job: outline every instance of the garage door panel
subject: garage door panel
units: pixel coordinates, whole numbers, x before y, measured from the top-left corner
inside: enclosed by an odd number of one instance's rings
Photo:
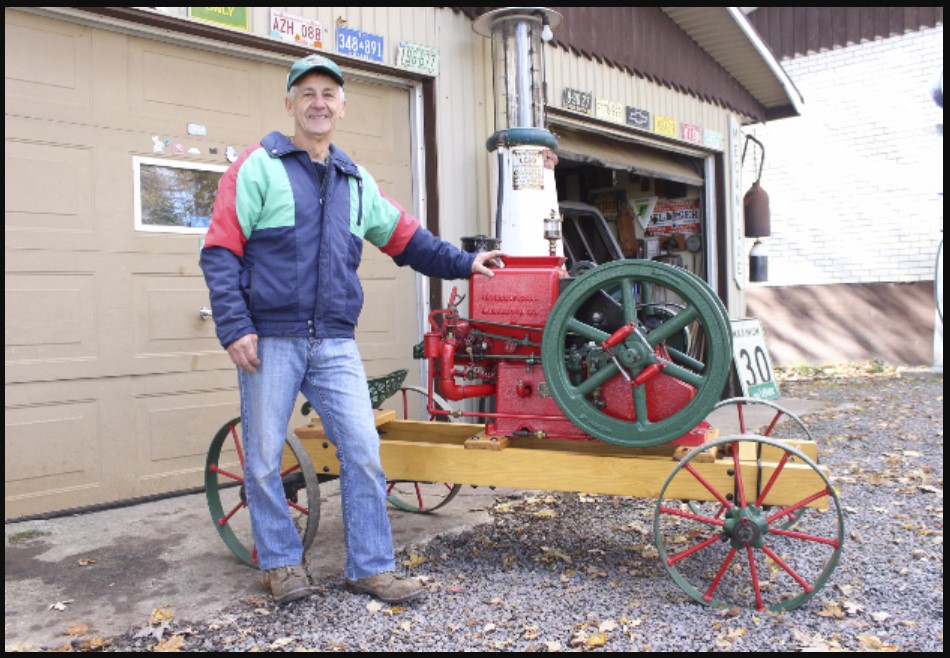
[[[30,490],[31,483],[45,478],[49,483],[55,478],[63,486],[73,486],[99,480],[98,469],[99,457],[97,429],[101,419],[97,400],[60,401],[51,401],[23,408],[6,408],[5,413],[5,476],[8,488],[12,485],[24,491]],[[41,455],[39,459],[24,459],[28,455]]]
[[[244,119],[258,113],[259,97],[251,93],[257,85],[257,66],[242,66],[240,60],[197,53],[193,55],[180,49],[164,51],[159,48],[146,47],[132,56],[130,69],[132,105],[133,111],[153,116],[179,115],[182,110],[208,111],[219,119],[226,115],[233,115]]]
[[[5,12],[5,112],[12,113],[46,114],[52,110],[51,106],[60,108],[64,106],[87,112],[92,110],[92,96],[91,35],[89,31],[16,12]]]
[[[60,231],[89,233],[93,230],[91,204],[94,181],[93,151],[89,145],[70,143],[50,143],[48,133],[45,144],[9,138],[5,140],[5,230]],[[7,121],[7,131],[12,128]]]
[[[29,361],[41,359],[89,359],[97,356],[96,292],[97,280],[95,272],[38,272],[6,273],[5,278],[5,361]]]
[[[200,484],[204,463],[211,441],[221,426],[231,419],[240,415],[239,397],[236,386],[230,390],[213,392],[202,390],[181,391],[174,387],[182,385],[181,380],[173,376],[159,378],[168,390],[135,394],[136,413],[141,446],[139,457],[141,479],[180,477],[189,479],[191,487]]]
[[[135,358],[151,358],[170,353],[211,351],[219,349],[213,321],[200,319],[199,309],[209,306],[207,287],[202,276],[170,276],[166,274],[136,273],[133,277],[133,291],[132,308],[136,314],[133,326]]]

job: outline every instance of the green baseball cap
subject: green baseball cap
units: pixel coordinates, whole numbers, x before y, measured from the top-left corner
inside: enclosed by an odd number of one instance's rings
[[[343,87],[344,81],[340,68],[331,60],[323,56],[316,54],[312,54],[295,62],[292,66],[288,75],[287,82],[287,90],[289,91],[299,78],[308,73],[314,71],[318,71],[326,74],[334,78]]]

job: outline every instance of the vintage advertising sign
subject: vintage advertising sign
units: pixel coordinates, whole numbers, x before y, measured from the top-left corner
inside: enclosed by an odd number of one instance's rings
[[[654,115],[654,132],[673,138],[677,138],[677,123],[675,119],[660,115]]]
[[[682,123],[681,126],[682,140],[702,144],[702,128],[696,125],[687,123]]]
[[[708,147],[721,151],[724,149],[724,143],[722,134],[716,131],[705,129],[703,131],[703,144]]]
[[[645,228],[645,235],[652,236],[671,235],[677,233],[684,234],[701,232],[700,200],[698,198],[690,199],[658,200],[653,207],[649,223]]]
[[[630,106],[626,106],[626,124],[636,127],[649,130],[651,126],[651,113],[646,110]]]
[[[383,63],[384,40],[382,36],[352,29],[340,25],[336,30],[336,48],[339,53]]]
[[[731,319],[733,338],[733,355],[736,371],[744,396],[757,399],[772,400],[781,397],[775,380],[770,356],[766,347],[764,334],[760,321],[756,318]]]
[[[621,103],[597,97],[595,115],[599,118],[616,122],[623,122],[624,118],[624,107]]]
[[[512,174],[512,190],[544,190],[544,178],[543,155],[540,149],[514,148],[511,152],[510,158]]]
[[[188,7],[188,17],[208,22],[248,31],[249,27],[249,7]]]
[[[323,25],[318,21],[291,14],[271,8],[270,13],[270,36],[274,38],[313,48],[323,48]]]
[[[593,106],[593,98],[591,92],[584,92],[574,89],[564,87],[562,95],[562,106],[563,108],[587,114],[591,113]]]

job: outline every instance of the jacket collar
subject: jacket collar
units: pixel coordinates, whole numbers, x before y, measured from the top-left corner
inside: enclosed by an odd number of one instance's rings
[[[278,131],[274,131],[263,138],[261,144],[270,157],[277,158],[284,157],[296,152],[303,152],[303,149],[298,148],[290,141],[289,137]],[[332,165],[348,174],[358,176],[357,167],[350,157],[335,145],[331,143],[329,151],[327,164]]]

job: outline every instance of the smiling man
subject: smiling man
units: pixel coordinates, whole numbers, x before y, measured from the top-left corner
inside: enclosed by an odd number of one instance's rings
[[[336,63],[315,53],[294,63],[288,74],[285,107],[294,124],[293,137],[274,131],[242,153],[221,178],[200,262],[209,291],[218,339],[237,368],[245,446],[245,489],[262,580],[279,603],[306,597],[313,589],[303,561],[303,545],[289,513],[279,472],[287,427],[299,391],[317,411],[340,460],[340,486],[346,557],[344,572],[347,588],[392,603],[414,600],[425,593],[419,581],[396,575],[391,531],[386,506],[386,480],[379,457],[379,442],[364,369],[355,341],[355,327],[363,306],[363,292],[357,272],[365,240],[400,264],[429,276],[451,279],[493,275],[489,267],[502,252],[468,253],[438,238],[384,194],[368,171],[333,144],[334,129],[345,114],[344,77]]]

